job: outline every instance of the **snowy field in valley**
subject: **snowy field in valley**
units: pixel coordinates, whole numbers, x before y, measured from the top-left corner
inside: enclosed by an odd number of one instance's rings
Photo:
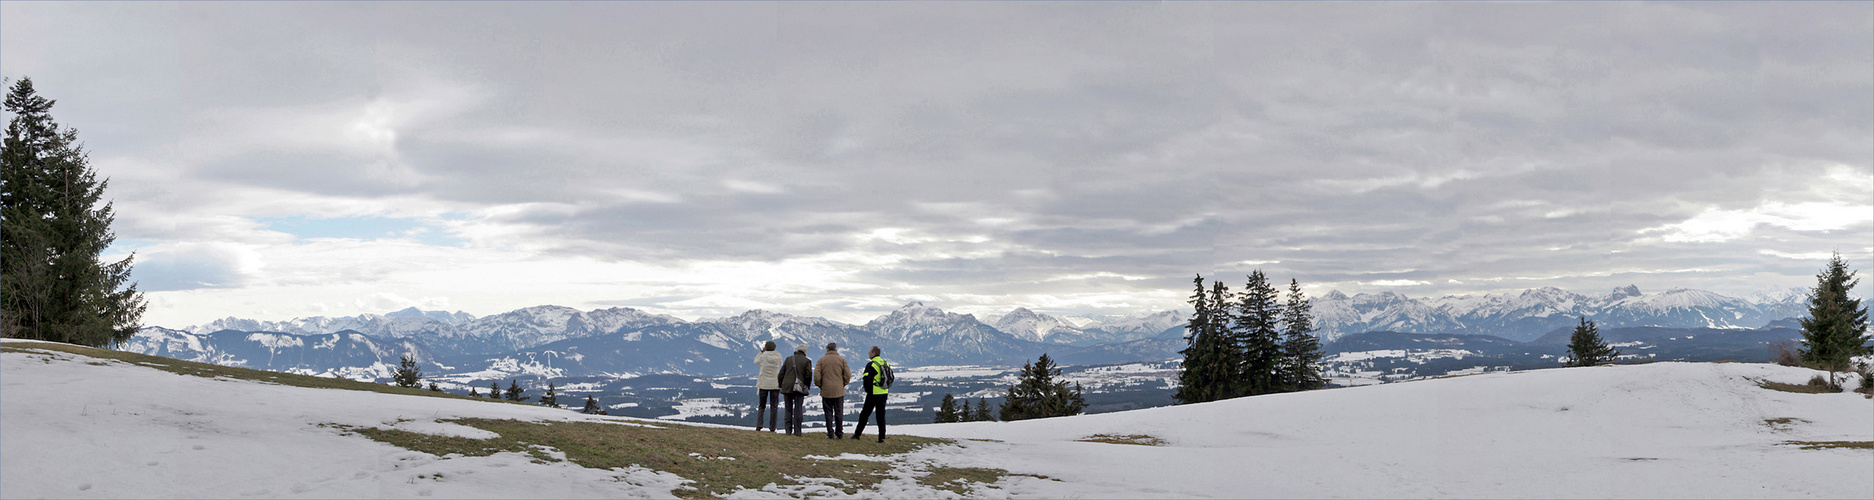
[[[999,468],[1017,474],[973,490],[971,496],[1033,498],[1299,498],[1303,497],[1442,498],[1874,498],[1874,452],[1864,449],[1802,449],[1786,441],[1874,441],[1874,403],[1856,394],[1796,394],[1759,389],[1758,380],[1803,383],[1814,371],[1761,364],[1659,363],[1644,365],[1497,373],[1031,421],[891,426],[892,433],[954,438],[958,445],[929,447],[895,459],[896,472],[932,466]],[[178,375],[132,364],[69,354],[0,353],[0,497],[154,498],[158,497],[477,498],[669,497],[684,478],[643,467],[597,470],[508,452],[485,457],[437,457],[346,434],[330,426],[380,427],[481,439],[486,431],[437,421],[465,417],[532,420],[636,421],[530,406],[286,386]],[[955,498],[955,494],[895,478],[858,496]],[[831,489],[769,488],[742,491],[734,496],[844,495]],[[1098,434],[1150,436],[1159,446],[1083,442]],[[8,340],[8,347],[31,348],[31,343]]]

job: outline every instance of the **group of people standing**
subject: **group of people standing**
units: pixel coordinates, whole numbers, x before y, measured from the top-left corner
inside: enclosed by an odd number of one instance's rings
[[[807,358],[807,345],[796,346],[792,356],[783,358],[774,342],[768,340],[753,361],[759,368],[757,380],[758,400],[755,429],[760,432],[765,417],[768,429],[798,436],[802,435],[805,399],[812,387],[819,387],[823,405],[827,439],[844,439],[844,405],[847,386],[852,382],[853,374],[845,358],[839,354],[837,343],[827,343],[825,354],[816,361]],[[889,389],[889,366],[883,358],[879,347],[873,345],[868,352],[869,359],[861,375],[864,402],[852,439],[860,439],[869,416],[875,413],[879,442],[884,442],[886,421],[884,411]],[[776,426],[778,406],[785,403],[785,429]]]

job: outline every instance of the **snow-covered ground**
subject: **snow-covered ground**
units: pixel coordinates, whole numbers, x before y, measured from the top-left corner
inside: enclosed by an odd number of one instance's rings
[[[1874,453],[1864,449],[1802,450],[1784,441],[1874,441],[1874,403],[1854,393],[1807,395],[1761,390],[1756,379],[1802,384],[1813,371],[1771,365],[1661,363],[1503,373],[1255,397],[1220,402],[1031,421],[890,426],[891,433],[957,438],[959,445],[926,448],[903,459],[907,466],[994,467],[1020,474],[975,491],[975,496],[1038,498],[1353,497],[1730,498],[1874,498]],[[487,432],[436,421],[462,417],[632,422],[540,407],[284,386],[177,375],[131,364],[66,355],[0,354],[0,497],[309,497],[464,498],[668,497],[682,478],[645,468],[594,470],[509,452],[486,457],[436,457],[353,436],[319,424],[391,427],[417,432],[482,437]],[[944,497],[952,494],[893,479],[861,496]],[[1164,440],[1162,447],[1078,441],[1095,434],[1146,435]],[[829,489],[769,488],[736,496],[838,493]]]

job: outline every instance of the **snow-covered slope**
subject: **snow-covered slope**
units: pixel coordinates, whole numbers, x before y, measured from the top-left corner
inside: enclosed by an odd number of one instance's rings
[[[1772,365],[1660,363],[1645,365],[1543,370],[1286,394],[1113,413],[1028,421],[890,426],[890,433],[959,438],[958,445],[923,448],[905,459],[916,467],[993,467],[1016,473],[973,496],[1029,498],[1253,498],[1348,497],[1381,498],[1874,498],[1874,454],[1856,449],[1804,450],[1785,441],[1874,441],[1874,410],[1858,394],[1793,394],[1757,388],[1757,379],[1799,384],[1814,372]],[[466,417],[535,421],[600,420],[630,424],[630,420],[539,407],[286,386],[175,375],[136,365],[67,354],[0,353],[0,497],[159,498],[175,497],[464,498],[670,497],[681,478],[644,467],[596,470],[504,452],[487,457],[433,456],[343,434],[331,424],[479,438],[488,432],[437,421]],[[885,484],[906,489],[859,491],[865,497],[949,497],[946,493],[894,478]],[[1147,436],[1165,441],[1159,447],[1079,441],[1097,434]],[[762,497],[786,493],[846,496],[835,489],[744,491],[737,496]],[[6,340],[7,347],[30,347],[30,342]]]
[[[966,450],[934,449],[924,454],[935,462],[958,467],[989,467],[1058,479],[1011,487],[1017,497],[1071,498],[1874,498],[1874,455],[1863,449],[1802,449],[1785,441],[1868,441],[1874,437],[1874,408],[1858,394],[1796,394],[1759,389],[1756,379],[1800,384],[1814,371],[1760,364],[1659,363],[1643,365],[1543,370],[1253,397],[1226,401],[1032,421],[903,426],[903,433],[963,439]],[[1150,436],[1166,441],[1161,447],[1078,441],[1097,434]]]

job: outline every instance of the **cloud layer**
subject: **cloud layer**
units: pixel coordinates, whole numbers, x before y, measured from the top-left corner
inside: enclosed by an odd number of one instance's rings
[[[539,303],[628,305],[693,317],[760,307],[857,321],[916,298],[967,312],[1000,312],[1017,305],[1073,316],[1178,308],[1193,272],[1237,282],[1252,268],[1326,289],[1436,295],[1554,286],[1590,293],[1634,282],[1649,290],[1691,286],[1733,293],[1810,284],[1825,252],[1839,251],[1863,270],[1874,265],[1874,7],[1858,3],[1474,4],[1084,3],[892,3],[845,4],[423,4],[1,4],[0,74],[33,77],[62,122],[77,126],[114,190],[125,251],[144,247],[137,276],[153,285],[152,322],[190,322],[229,314],[291,316],[381,303],[385,294],[487,314]],[[348,236],[341,222],[312,237],[277,220],[403,221],[394,235],[363,221]]]

